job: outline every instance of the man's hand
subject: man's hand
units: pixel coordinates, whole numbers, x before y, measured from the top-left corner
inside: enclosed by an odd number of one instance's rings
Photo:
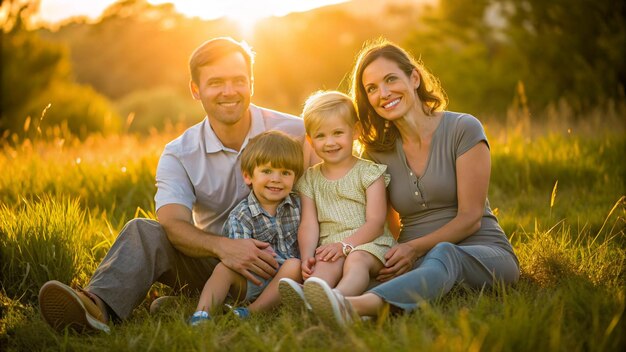
[[[218,257],[224,265],[240,274],[250,281],[257,285],[261,285],[261,282],[254,274],[265,279],[271,278],[275,275],[278,264],[274,257],[276,255],[268,243],[252,239],[234,239],[223,238],[219,246]]]

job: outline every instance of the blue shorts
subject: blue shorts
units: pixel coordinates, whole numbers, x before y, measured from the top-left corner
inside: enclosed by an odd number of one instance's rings
[[[264,279],[256,275],[255,276],[261,281],[261,285],[257,285],[252,282],[248,280],[247,283],[247,288],[245,300],[247,302],[252,302],[257,299],[260,295],[273,279],[273,277],[268,279]],[[278,268],[279,270],[285,260],[284,258],[279,256],[275,257],[278,263]]]

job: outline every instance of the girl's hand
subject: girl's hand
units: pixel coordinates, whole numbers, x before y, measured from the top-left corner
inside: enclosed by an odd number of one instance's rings
[[[383,282],[410,271],[418,257],[417,251],[412,246],[407,243],[400,244],[397,244],[388,251],[385,256],[386,262],[384,268],[380,270],[376,280]]]
[[[317,260],[328,262],[333,262],[337,260],[343,256],[343,247],[341,243],[332,243],[325,245],[319,246],[315,251],[315,256]]]
[[[305,280],[309,278],[313,273],[316,260],[313,256],[305,260],[302,260],[301,265],[301,269],[303,280]]]

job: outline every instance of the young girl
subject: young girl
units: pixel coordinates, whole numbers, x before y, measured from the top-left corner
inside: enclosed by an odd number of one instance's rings
[[[353,155],[353,140],[357,137],[355,130],[357,119],[355,108],[351,99],[343,93],[332,91],[314,93],[305,104],[303,116],[307,137],[322,162],[308,169],[296,186],[301,195],[302,209],[301,223],[298,232],[298,239],[302,264],[302,275],[305,280],[304,291],[292,281],[284,280],[278,285],[283,301],[291,301],[299,296],[317,312],[315,298],[319,295],[316,291],[324,288],[319,284],[322,280],[345,295],[350,296],[363,293],[368,286],[371,277],[375,277],[383,267],[385,253],[396,243],[385,224],[387,210],[385,186],[389,181],[385,177],[386,166],[361,159]]]

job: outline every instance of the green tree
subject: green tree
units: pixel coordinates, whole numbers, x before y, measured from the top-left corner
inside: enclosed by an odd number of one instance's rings
[[[427,28],[413,30],[404,44],[416,55],[420,56],[441,80],[450,98],[451,109],[466,110],[477,113],[502,113],[513,100],[518,82],[524,83],[528,104],[532,110],[539,111],[550,104],[563,101],[580,113],[611,100],[623,100],[626,83],[626,3],[618,0],[580,0],[575,3],[565,0],[440,0],[438,6],[425,14]]]
[[[483,116],[484,114],[501,116],[513,98],[516,84],[520,77],[512,67],[518,66],[518,60],[511,52],[498,27],[486,16],[492,0],[440,0],[438,7],[425,11],[423,27],[410,32],[403,44],[415,56],[420,59],[440,80],[449,98],[451,110],[464,111]]]
[[[23,124],[24,120],[16,121],[16,117],[27,103],[46,90],[52,82],[59,80],[68,80],[71,72],[69,63],[66,58],[66,53],[62,46],[41,41],[38,36],[24,28],[23,15],[28,9],[28,5],[21,4],[18,8],[10,9],[8,18],[2,33],[2,47],[1,51],[2,65],[2,93],[0,99],[0,134],[9,129],[15,131],[19,124]]]
[[[5,138],[12,133],[28,136],[32,133],[41,133],[42,129],[63,125],[71,133],[82,136],[95,131],[102,132],[116,130],[119,125],[119,118],[111,107],[109,101],[90,88],[75,83],[72,78],[72,72],[67,50],[64,46],[41,39],[37,33],[26,28],[30,7],[37,2],[12,2],[2,5],[9,7],[8,18],[2,31],[2,85],[0,125],[0,136]],[[50,104],[45,119],[41,119],[42,113]]]
[[[527,0],[521,1],[495,0],[507,22],[506,33],[525,63],[523,80],[527,88],[530,103],[544,105],[553,100],[564,98],[577,110],[585,110],[609,99],[623,99],[623,90],[626,85],[626,3],[621,0],[580,0],[573,3],[567,0]]]

